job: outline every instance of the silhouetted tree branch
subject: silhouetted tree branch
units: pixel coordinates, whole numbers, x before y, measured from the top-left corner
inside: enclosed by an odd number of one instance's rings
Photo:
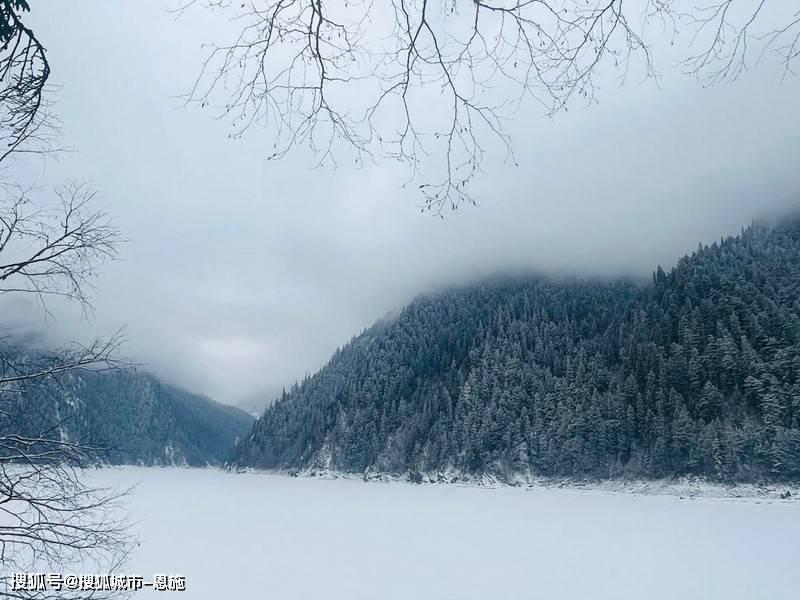
[[[17,589],[10,578],[14,571],[63,573],[70,568],[87,569],[91,573],[116,571],[132,543],[121,510],[125,492],[92,487],[84,478],[83,468],[102,459],[104,449],[68,438],[61,426],[64,420],[45,421],[44,431],[28,431],[26,416],[31,410],[58,412],[58,399],[49,396],[48,390],[67,394],[60,381],[83,370],[97,371],[125,366],[117,354],[124,338],[119,332],[108,337],[49,351],[31,351],[10,340],[1,340],[0,351],[0,568],[0,597],[27,599],[68,598],[100,598],[121,595],[117,592],[86,589]],[[34,295],[45,314],[49,314],[48,301],[56,297],[79,304],[85,316],[92,311],[89,295],[97,266],[114,257],[121,238],[105,213],[91,206],[97,194],[86,184],[45,191],[25,187],[6,176],[0,183],[0,295]],[[27,0],[0,0],[0,164],[31,154],[51,155],[58,130],[47,99],[50,66],[43,45],[21,18],[30,9]],[[63,397],[68,402],[79,402],[77,398]]]
[[[270,129],[274,147],[269,159],[280,159],[297,145],[309,146],[320,164],[335,165],[348,150],[357,164],[389,158],[410,166],[413,177],[424,176],[419,188],[429,210],[472,200],[466,188],[480,171],[487,151],[498,144],[509,160],[515,160],[506,125],[523,103],[536,102],[548,116],[566,108],[574,99],[586,103],[595,99],[597,70],[607,62],[626,77],[634,68],[646,77],[657,76],[653,64],[654,29],[688,36],[689,56],[682,60],[686,70],[711,82],[734,78],[749,65],[753,52],[778,51],[788,73],[797,57],[800,13],[796,7],[781,8],[776,0],[713,0],[703,3],[686,0],[481,0],[434,3],[429,0],[356,0],[328,5],[319,0],[187,0],[178,11],[200,4],[228,15],[242,27],[230,44],[211,45],[187,102],[203,106],[220,103],[220,116],[232,121],[236,138],[257,122]],[[779,14],[780,27],[773,27],[774,15],[766,16],[767,6]]]
[[[42,202],[35,197],[36,191],[12,186],[5,186],[6,197],[0,198],[0,295],[11,293],[23,293],[34,294],[45,308],[45,299],[50,296],[58,296],[78,302],[84,309],[92,310],[86,292],[98,264],[115,256],[120,237],[105,211],[90,208],[97,193],[85,184],[73,184],[54,191],[54,199]]]
[[[126,492],[108,488],[95,488],[86,483],[81,469],[96,458],[101,449],[44,437],[31,437],[5,433],[0,438],[0,556],[5,581],[0,584],[0,597],[25,599],[74,598],[106,598],[120,595],[111,591],[53,589],[39,590],[16,590],[8,578],[12,572],[50,572],[62,574],[68,569],[88,569],[90,573],[113,572],[121,565],[131,545],[126,522],[121,516]]]
[[[47,405],[57,413],[58,400],[47,391],[67,393],[60,380],[83,370],[98,371],[126,366],[117,353],[125,338],[119,332],[109,337],[47,351],[31,351],[8,339],[0,345],[0,561],[5,575],[0,584],[0,597],[35,599],[109,597],[108,593],[91,590],[18,590],[8,578],[15,571],[63,572],[71,567],[83,567],[98,572],[116,569],[131,544],[119,506],[125,492],[95,488],[85,482],[81,469],[102,459],[104,449],[65,437],[62,420],[44,420],[46,430],[29,431],[25,426],[30,410],[48,412]],[[54,296],[77,302],[87,314],[91,309],[88,292],[96,266],[115,255],[120,236],[105,214],[90,207],[94,192],[85,185],[68,186],[42,201],[34,191],[7,185],[0,188],[6,194],[0,201],[0,294],[33,294],[47,314],[47,299]],[[67,402],[80,402],[75,398],[67,398]]]
[[[57,133],[56,121],[50,110],[50,103],[46,95],[50,74],[50,67],[44,47],[32,30],[23,23],[22,14],[30,10],[27,0],[0,0],[0,164],[17,153],[43,152],[48,150]]]

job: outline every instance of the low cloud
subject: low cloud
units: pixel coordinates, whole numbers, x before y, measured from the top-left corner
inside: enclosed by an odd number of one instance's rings
[[[465,206],[442,220],[420,212],[414,190],[402,187],[407,173],[388,165],[360,169],[312,170],[302,150],[277,163],[267,162],[268,133],[255,129],[237,142],[227,139],[227,126],[202,111],[183,109],[175,97],[189,86],[201,60],[200,43],[213,38],[212,20],[173,19],[154,3],[123,4],[98,2],[45,4],[35,7],[37,32],[47,41],[55,76],[64,85],[58,107],[66,140],[78,150],[34,175],[41,181],[92,179],[128,241],[122,250],[122,260],[104,267],[97,283],[95,320],[86,324],[72,308],[58,308],[53,329],[63,338],[126,327],[129,354],[166,380],[252,410],[262,407],[284,386],[320,367],[334,349],[387,312],[398,308],[419,293],[503,270],[646,276],[659,264],[668,267],[698,244],[736,233],[751,220],[789,210],[800,202],[800,173],[797,168],[800,121],[795,117],[800,84],[766,68],[745,74],[737,84],[705,89],[690,79],[668,72],[660,88],[651,83],[610,86],[599,94],[601,104],[548,119],[525,113],[511,126],[520,165],[492,164],[474,188],[479,207]]]

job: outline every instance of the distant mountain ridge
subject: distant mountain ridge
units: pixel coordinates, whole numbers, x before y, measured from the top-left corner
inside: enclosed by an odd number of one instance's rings
[[[97,461],[108,464],[169,465],[205,466],[223,464],[231,459],[235,445],[250,429],[254,418],[239,409],[217,403],[207,398],[164,383],[150,374],[129,370],[99,372],[73,371],[55,381],[40,382],[14,400],[13,415],[4,425],[20,435],[38,436],[44,435],[101,449],[96,456]]]
[[[738,235],[701,247],[668,272],[658,268],[648,286],[622,281],[563,280],[541,277],[501,278],[417,299],[396,318],[377,323],[334,354],[320,372],[302,381],[269,407],[237,449],[235,464],[245,468],[324,468],[350,472],[376,471],[393,473],[452,471],[470,474],[617,477],[661,477],[693,474],[720,480],[800,480],[800,219],[791,218],[774,225],[753,224]]]

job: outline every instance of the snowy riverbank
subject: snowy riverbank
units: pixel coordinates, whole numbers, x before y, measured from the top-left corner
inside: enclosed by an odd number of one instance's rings
[[[262,471],[249,468],[242,473],[273,475],[283,477],[294,477],[327,479],[342,479],[367,482],[398,483],[409,483],[425,485],[448,485],[485,488],[558,489],[643,495],[668,496],[685,499],[700,498],[800,502],[800,483],[720,483],[694,477],[648,480],[623,479],[603,480],[560,478],[546,478],[520,475],[509,479],[502,479],[488,475],[472,476],[456,472],[406,474],[400,475],[381,473],[356,474],[320,469]]]

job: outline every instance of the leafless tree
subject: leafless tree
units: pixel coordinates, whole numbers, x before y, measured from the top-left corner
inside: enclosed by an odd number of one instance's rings
[[[87,484],[80,466],[96,457],[87,446],[41,437],[1,435],[0,450],[3,454],[0,466],[0,559],[7,578],[0,586],[0,597],[27,599],[68,598],[103,598],[115,596],[114,590],[69,590],[46,581],[46,589],[21,589],[8,579],[16,572],[51,572],[61,575],[79,573],[110,573],[119,568],[131,543],[126,522],[120,518],[125,493],[111,488],[98,488]]]
[[[22,14],[30,9],[27,0],[0,0],[0,165],[10,158],[21,154],[36,153],[51,150],[53,141],[57,138],[57,122],[50,109],[51,105],[48,95],[48,82],[50,75],[50,67],[44,46],[22,19]]]
[[[800,5],[782,0],[459,0],[434,3],[428,0],[347,0],[327,5],[319,0],[188,0],[179,5],[179,13],[198,3],[224,14],[239,24],[237,36],[228,43],[210,46],[199,76],[186,102],[219,109],[219,116],[231,119],[236,138],[257,122],[269,128],[274,145],[269,159],[279,159],[298,144],[310,147],[320,164],[333,165],[350,151],[357,165],[366,160],[392,159],[410,165],[413,180],[421,176],[425,207],[436,209],[472,200],[466,188],[481,170],[487,149],[500,146],[509,160],[515,160],[506,125],[524,103],[536,103],[550,116],[576,102],[589,103],[597,96],[596,77],[600,66],[608,63],[622,79],[635,72],[644,78],[657,76],[652,54],[657,41],[679,42],[690,49],[680,60],[686,71],[708,81],[731,80],[771,49],[777,52],[788,73],[796,63],[800,30]]]
[[[97,371],[124,366],[117,353],[124,337],[119,333],[84,344],[75,343],[56,350],[32,351],[9,339],[0,339],[0,570],[0,598],[103,598],[119,593],[49,585],[46,589],[18,589],[10,575],[15,571],[50,571],[62,573],[72,568],[104,573],[117,569],[132,543],[120,504],[126,492],[94,487],[85,478],[84,467],[102,458],[103,449],[67,437],[60,418],[45,420],[30,419],[32,409],[50,400],[49,392],[68,394],[61,380],[83,370]],[[54,191],[22,186],[7,169],[0,172],[0,301],[10,296],[33,297],[44,315],[50,315],[50,302],[57,299],[78,303],[86,317],[91,315],[90,293],[97,266],[114,257],[121,238],[106,213],[93,207],[95,192],[87,185],[69,185]],[[58,130],[50,106],[48,84],[50,69],[44,46],[24,23],[21,15],[30,9],[26,0],[0,0],[0,167],[33,154],[48,156],[54,151]]]
[[[673,6],[669,14],[675,22],[683,23],[692,34],[690,53],[681,61],[687,72],[699,76],[709,83],[716,83],[735,80],[746,70],[763,60],[767,54],[773,54],[782,66],[784,76],[795,74],[800,54],[800,3],[795,1],[771,0],[715,0],[689,10],[685,8],[680,10]]]
[[[5,186],[7,195],[0,200],[0,294],[19,293],[34,294],[43,306],[48,296],[59,296],[76,301],[84,308],[91,308],[85,292],[98,263],[115,256],[119,236],[105,211],[90,208],[97,194],[85,183],[54,190],[55,201],[48,200],[49,205],[37,203],[32,196],[36,190]]]
[[[54,388],[64,394],[69,393],[59,386],[62,378],[81,370],[94,371],[121,367],[118,351],[123,336],[118,334],[83,345],[75,344],[53,351],[29,351],[10,342],[0,344],[0,563],[6,577],[0,585],[0,597],[25,598],[99,598],[105,593],[88,590],[22,590],[13,588],[12,571],[51,571],[62,573],[71,568],[92,569],[99,573],[117,568],[130,546],[127,525],[119,507],[124,493],[111,489],[98,489],[86,483],[82,468],[102,458],[103,449],[70,439],[62,432],[63,421],[29,419],[29,411],[47,398],[47,390]],[[0,204],[0,295],[13,294],[32,295],[46,313],[49,297],[67,298],[90,310],[87,288],[96,267],[104,260],[113,257],[120,237],[103,212],[90,209],[93,192],[82,184],[57,191],[55,206],[35,202],[35,191],[5,187],[6,196]]]

